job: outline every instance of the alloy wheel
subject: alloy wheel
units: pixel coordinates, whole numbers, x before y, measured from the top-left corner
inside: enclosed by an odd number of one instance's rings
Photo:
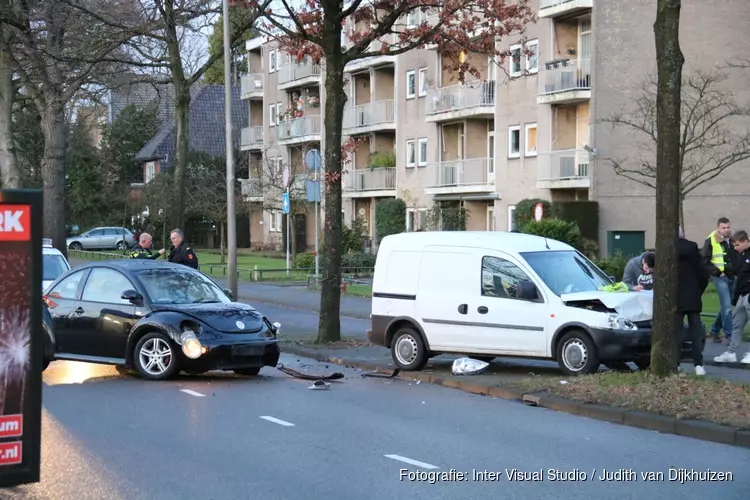
[[[139,360],[142,367],[148,374],[157,376],[162,374],[167,371],[172,362],[172,349],[168,343],[162,339],[154,337],[144,343],[139,352]]]

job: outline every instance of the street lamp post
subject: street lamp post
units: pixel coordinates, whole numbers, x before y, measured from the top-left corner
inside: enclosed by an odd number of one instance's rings
[[[223,0],[223,35],[224,57],[224,80],[225,90],[226,168],[227,203],[227,239],[228,261],[228,284],[233,296],[237,298],[237,253],[236,232],[235,179],[232,134],[232,115],[231,111],[232,91],[231,67],[230,23],[229,0]]]

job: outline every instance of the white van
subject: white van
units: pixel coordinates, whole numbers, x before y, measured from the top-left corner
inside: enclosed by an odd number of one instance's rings
[[[601,363],[612,366],[631,361],[644,370],[649,364],[651,343],[652,296],[651,292],[602,292],[600,288],[612,284],[613,280],[573,247],[558,241],[520,233],[467,231],[463,232],[409,232],[385,237],[379,246],[373,280],[371,328],[366,334],[372,343],[390,348],[397,367],[403,370],[421,370],[431,357],[444,353],[464,354],[487,362],[500,355],[556,360],[563,372],[570,375],[596,372]]]

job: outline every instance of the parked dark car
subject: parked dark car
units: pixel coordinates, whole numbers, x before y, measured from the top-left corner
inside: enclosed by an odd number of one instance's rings
[[[243,375],[257,375],[263,366],[276,366],[280,353],[277,336],[280,332],[280,323],[272,323],[252,306],[234,301],[229,291],[222,289],[207,276],[186,266],[162,261],[133,259],[94,262],[72,269],[61,276],[48,288],[44,300],[51,315],[54,332],[48,332],[49,344],[45,349],[45,367],[50,363],[49,352],[59,359],[118,365],[133,368],[144,378],[152,380],[169,379],[180,371],[195,374],[211,370],[230,370]]]

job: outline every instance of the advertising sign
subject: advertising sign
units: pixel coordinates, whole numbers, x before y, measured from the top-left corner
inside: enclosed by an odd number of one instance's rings
[[[42,193],[38,190],[0,190],[0,274],[2,278],[0,289],[0,488],[39,481],[40,475],[41,415],[43,345],[42,310]]]

